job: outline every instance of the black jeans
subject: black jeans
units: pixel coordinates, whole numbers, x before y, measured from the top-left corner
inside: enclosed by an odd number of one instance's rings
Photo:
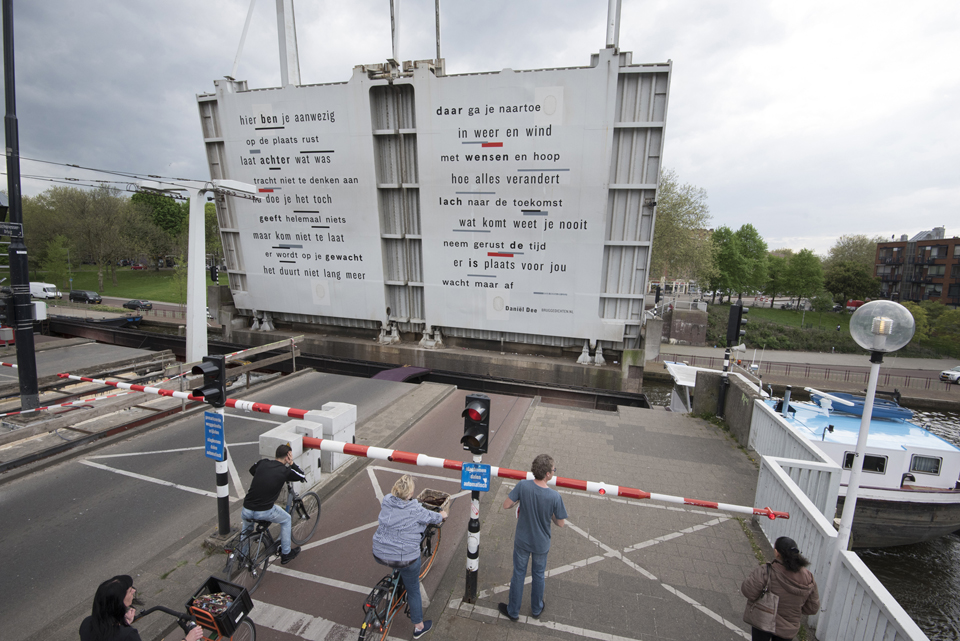
[[[771,633],[760,630],[752,626],[752,641],[790,641],[792,640],[776,636]]]

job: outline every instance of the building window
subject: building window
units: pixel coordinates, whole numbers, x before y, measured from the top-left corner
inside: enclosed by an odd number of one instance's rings
[[[951,272],[950,274],[951,278],[956,278],[960,277],[960,264],[956,265],[951,266]],[[957,246],[960,247],[960,245]]]
[[[873,473],[884,474],[886,468],[887,460],[887,456],[871,455],[867,454],[864,456],[863,471]],[[843,469],[852,470],[855,452],[845,452]]]
[[[958,244],[954,246],[953,257],[956,258],[960,258],[960,244]]]
[[[933,457],[917,455],[913,455],[911,461],[910,471],[924,474],[939,475],[942,463],[942,459],[938,457]]]
[[[945,265],[934,265],[929,267],[927,272],[928,276],[935,276],[942,277],[945,272]]]
[[[960,284],[951,284],[949,288],[949,298],[955,299],[960,298]]]

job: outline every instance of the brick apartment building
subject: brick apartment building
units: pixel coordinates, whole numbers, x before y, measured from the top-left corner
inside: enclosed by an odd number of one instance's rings
[[[875,274],[881,281],[881,297],[900,302],[911,301],[918,303],[927,300],[939,300],[950,308],[960,308],[960,237],[945,239],[945,227],[938,227],[931,230],[922,232],[909,239],[904,235],[897,241],[879,243],[877,247]]]

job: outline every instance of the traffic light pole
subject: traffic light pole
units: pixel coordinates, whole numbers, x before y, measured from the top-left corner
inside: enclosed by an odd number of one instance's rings
[[[231,530],[230,517],[229,492],[229,453],[224,442],[223,455],[222,460],[216,461],[215,466],[217,490],[218,522],[218,532],[221,536],[225,536],[229,535]],[[224,422],[224,436],[226,432],[225,423],[225,411],[222,406],[213,410],[219,414]]]
[[[471,493],[471,515],[468,526],[466,573],[465,590],[463,602],[473,604],[477,602],[478,591],[479,548],[480,530],[479,514],[480,506],[480,491],[474,489]],[[473,463],[482,463],[482,455],[474,455]]]
[[[723,368],[721,376],[720,387],[717,404],[717,417],[724,418],[725,406],[725,399],[730,382],[729,379],[729,369],[731,353],[729,345],[725,350]]]
[[[39,407],[38,383],[33,331],[33,308],[29,286],[27,252],[21,231],[19,235],[12,235],[8,251],[11,282],[14,297],[13,324],[15,335],[22,409],[34,409]],[[2,0],[5,94],[6,111],[4,124],[6,145],[8,198],[10,222],[19,225],[22,231],[22,202],[21,198],[18,126],[16,113],[13,14],[13,0]]]

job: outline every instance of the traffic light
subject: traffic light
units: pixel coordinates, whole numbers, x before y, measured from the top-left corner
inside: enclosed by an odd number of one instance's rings
[[[656,285],[655,301],[655,305],[658,305],[660,301],[661,297],[661,289],[660,285]]]
[[[727,338],[727,347],[733,347],[739,343],[739,338],[745,335],[745,330],[740,327],[747,324],[748,320],[744,317],[750,309],[742,306],[742,301],[738,300],[737,304],[731,306],[728,323]]]
[[[225,363],[224,355],[203,356],[201,364],[194,366],[191,371],[195,375],[203,375],[203,381],[202,386],[193,390],[192,395],[196,397],[202,397],[204,401],[217,408],[224,407],[227,399],[226,388]]]
[[[211,279],[214,283],[218,283],[218,275],[219,269],[217,265],[213,264],[210,268],[210,275]]]
[[[482,394],[468,394],[465,400],[466,405],[462,415],[464,419],[463,436],[461,440],[464,450],[468,450],[475,454],[485,454],[488,450],[489,436],[490,398]]]

